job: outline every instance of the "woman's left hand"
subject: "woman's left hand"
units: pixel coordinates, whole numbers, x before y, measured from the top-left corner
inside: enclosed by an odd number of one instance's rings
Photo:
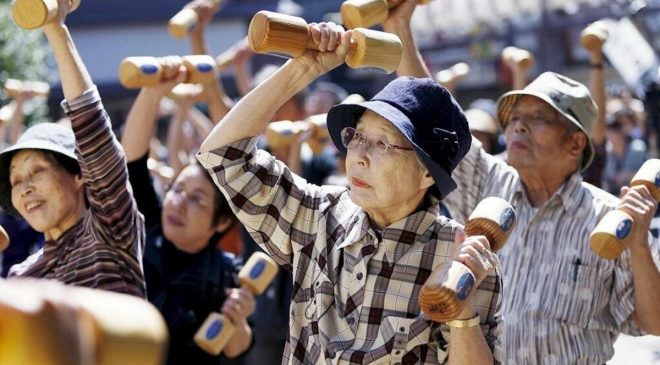
[[[253,312],[256,306],[255,296],[246,288],[227,288],[225,291],[227,297],[221,308],[221,312],[228,317],[235,324],[245,321]]]

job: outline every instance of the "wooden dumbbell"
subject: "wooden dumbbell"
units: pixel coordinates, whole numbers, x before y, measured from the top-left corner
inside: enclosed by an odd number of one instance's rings
[[[8,246],[10,242],[10,239],[7,233],[3,227],[1,225],[0,228],[0,252],[4,251]]]
[[[249,26],[248,35],[250,48],[256,53],[270,53],[283,54],[290,57],[297,57],[301,55],[308,49],[318,50],[318,45],[314,43],[309,33],[308,26],[304,19],[298,17],[266,11],[260,11],[253,17]],[[362,28],[354,29],[351,47],[345,61],[350,68],[363,68],[368,67],[377,68],[389,73],[395,71],[402,57],[402,45],[400,40],[396,35]]]
[[[218,70],[222,72],[226,70],[234,63],[236,58],[239,53],[245,50],[249,50],[249,45],[247,37],[241,40],[231,47],[224,52],[220,54],[215,58]]]
[[[278,272],[278,266],[272,258],[263,252],[255,252],[248,260],[244,266],[239,272],[238,279],[242,287],[246,288],[256,295],[262,294]],[[194,342],[206,352],[218,356],[235,331],[234,325],[220,313],[212,312],[207,318],[194,336]]]
[[[138,88],[146,86],[152,86],[158,84],[162,78],[162,72],[161,59],[154,57],[128,57],[121,61],[119,69],[119,79],[121,84],[127,88]],[[216,68],[214,59],[210,56],[206,55],[191,55],[182,57],[183,63],[188,72],[188,76],[184,83],[208,83],[213,82],[216,78]]]
[[[199,17],[196,11],[190,8],[183,8],[169,20],[168,25],[168,30],[171,35],[175,38],[180,39],[185,37],[189,32],[193,30],[197,23],[199,19]],[[220,6],[223,2],[223,0],[211,0]]]
[[[268,147],[277,148],[288,146],[298,139],[301,134],[309,129],[310,125],[304,122],[283,120],[285,121],[278,121],[269,123],[265,130],[265,137]]]
[[[12,6],[12,14],[15,22],[19,27],[30,30],[38,28],[54,20],[58,12],[58,4],[57,0],[15,0]],[[80,0],[70,0],[70,12],[76,11],[80,4]]]
[[[599,256],[603,258],[612,260],[618,258],[628,245],[627,241],[632,228],[635,223],[630,215],[618,209],[607,213],[597,225],[590,236],[590,246],[592,251]],[[650,159],[645,162],[631,180],[630,186],[645,185],[657,201],[660,201],[660,159]]]
[[[534,64],[534,57],[531,52],[526,50],[511,46],[510,46],[503,49],[501,56],[503,61],[507,64],[511,65],[515,65],[523,70],[527,70],[531,68]]]
[[[433,271],[421,289],[419,295],[420,308],[427,317],[437,322],[446,322],[454,319],[463,308],[465,300],[473,290],[476,281],[473,273],[463,263],[453,260],[440,266]],[[514,228],[516,221],[516,215],[514,210],[508,202],[500,198],[494,197],[488,197],[480,202],[471,215],[465,227],[465,232],[468,236],[483,235],[489,240],[492,252],[497,252],[505,243]]]
[[[360,28],[369,28],[377,24],[383,23],[387,18],[389,13],[389,9],[395,7],[404,0],[347,0],[342,3],[340,10],[343,25],[349,29]],[[431,0],[418,0],[418,4],[426,4]]]
[[[607,39],[609,34],[606,23],[602,21],[597,21],[587,26],[581,33],[580,38],[580,43],[588,52],[592,53],[601,50],[603,45]]]
[[[15,98],[19,96],[22,92],[26,91],[30,91],[36,96],[47,98],[49,94],[50,88],[49,84],[45,82],[35,81],[25,81],[14,79],[7,79],[4,85],[4,90],[10,97]]]
[[[330,140],[330,136],[329,132],[327,128],[327,113],[308,116],[305,120],[312,129],[311,135],[307,142],[314,155],[319,155],[325,148]]]
[[[436,80],[444,86],[451,91],[455,89],[458,83],[468,74],[470,69],[468,64],[463,62],[455,64],[449,68],[439,71],[436,75]]]
[[[0,364],[9,365],[43,364],[56,365],[81,365],[85,364],[106,365],[160,365],[165,358],[168,334],[165,322],[157,309],[146,300],[130,295],[79,287],[67,286],[52,280],[19,278],[6,281],[0,280]],[[81,360],[80,354],[87,355]]]

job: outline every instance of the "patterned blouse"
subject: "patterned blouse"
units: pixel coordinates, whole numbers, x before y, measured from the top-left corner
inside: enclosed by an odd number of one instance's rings
[[[420,210],[382,230],[373,229],[366,213],[351,201],[349,192],[345,187],[312,185],[290,171],[285,165],[264,151],[256,149],[256,139],[245,139],[213,151],[199,154],[198,159],[209,171],[239,218],[256,242],[276,259],[279,264],[292,271],[294,280],[290,312],[289,335],[285,350],[283,364],[365,364],[369,363],[416,364],[442,364],[448,362],[449,329],[446,325],[433,322],[421,314],[418,299],[419,290],[434,268],[448,261],[455,248],[454,235],[461,225],[439,214],[438,202],[434,201],[426,210]],[[476,307],[481,319],[481,329],[495,357],[499,358],[500,307],[501,281],[498,274],[487,277],[477,289]]]
[[[45,242],[44,247],[23,262],[12,267],[9,275],[55,279],[66,284],[101,289],[144,297],[146,293],[141,260],[144,248],[145,234],[143,217],[138,211],[128,179],[125,156],[112,131],[109,118],[103,107],[95,86],[73,101],[63,101],[62,106],[71,121],[76,140],[76,151],[85,187],[89,207],[83,218],[56,240]]]

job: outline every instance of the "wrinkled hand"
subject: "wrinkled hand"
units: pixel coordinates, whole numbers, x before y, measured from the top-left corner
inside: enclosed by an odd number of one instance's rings
[[[187,70],[183,64],[182,58],[178,56],[168,56],[159,58],[162,70],[162,76],[159,84],[151,86],[146,86],[143,88],[145,91],[157,93],[161,96],[165,94],[178,84],[184,82],[187,78]]]
[[[315,70],[319,74],[324,74],[342,64],[343,64],[350,47],[352,31],[345,31],[341,26],[331,22],[326,23],[310,23],[308,27],[311,36],[314,43],[318,45],[319,51],[308,50],[301,56],[294,59],[293,61]]]
[[[212,0],[194,0],[186,5],[185,8],[189,8],[194,10],[198,16],[198,20],[192,32],[193,33],[201,33],[205,27],[211,20],[214,14],[219,11],[220,7],[220,3]]]
[[[646,187],[641,185],[630,187],[625,186],[621,188],[621,200],[617,208],[631,216],[634,222],[631,233],[630,239],[625,241],[630,242],[630,249],[643,248],[648,248],[648,234],[652,220],[658,207],[658,203]]]
[[[459,230],[456,234],[455,243],[459,245],[455,253],[453,254],[452,259],[462,263],[469,268],[474,275],[476,280],[475,287],[479,285],[487,275],[493,271],[496,266],[495,254],[491,252],[489,242],[485,236],[469,236],[468,238],[463,230]]]
[[[225,291],[227,297],[221,308],[221,312],[228,317],[235,324],[239,323],[247,319],[253,312],[256,306],[256,302],[253,294],[247,288],[227,288]]]

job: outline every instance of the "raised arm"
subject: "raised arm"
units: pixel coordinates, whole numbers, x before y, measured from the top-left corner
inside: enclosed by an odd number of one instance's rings
[[[44,26],[44,31],[53,50],[58,68],[65,98],[62,104],[70,120],[76,140],[76,150],[92,218],[104,236],[104,242],[130,251],[133,256],[138,259],[141,253],[141,247],[144,243],[144,225],[130,190],[125,156],[112,131],[109,118],[103,107],[98,93],[78,53],[65,23],[65,19],[70,7],[68,0],[58,0],[59,12],[56,20]]]
[[[210,54],[204,38],[204,31],[206,26],[211,20],[213,16],[219,9],[219,3],[212,0],[196,0],[187,5],[198,13],[199,19],[194,29],[190,32],[191,50],[193,54],[202,54],[206,55]],[[204,92],[204,99],[208,106],[212,121],[216,123],[226,115],[232,105],[231,101],[225,92],[220,81],[216,79],[213,83],[203,84]]]
[[[414,39],[410,25],[412,15],[419,0],[403,0],[400,4],[389,10],[388,17],[383,24],[383,29],[387,32],[395,34],[400,38],[403,48],[403,53],[401,61],[397,69],[397,76],[427,77],[432,78],[431,74],[424,62]]]
[[[319,25],[310,25],[310,30],[314,41],[318,44],[321,52],[309,50],[300,57],[290,60],[270,77],[250,92],[238,103],[231,110],[214,128],[210,134],[201,145],[200,152],[208,152],[236,141],[258,135],[265,127],[277,110],[288,100],[318,77],[341,64],[349,50],[351,31],[341,32],[341,40],[337,46],[337,35],[329,30],[330,26],[323,23]]]
[[[148,152],[151,139],[153,135],[161,100],[165,93],[178,83],[186,79],[186,71],[185,67],[181,66],[181,60],[177,57],[171,58],[164,58],[164,60],[171,60],[163,62],[165,80],[161,83],[155,86],[142,88],[134,102],[130,110],[126,120],[122,136],[121,143],[126,155],[127,161],[132,162],[142,157]]]

